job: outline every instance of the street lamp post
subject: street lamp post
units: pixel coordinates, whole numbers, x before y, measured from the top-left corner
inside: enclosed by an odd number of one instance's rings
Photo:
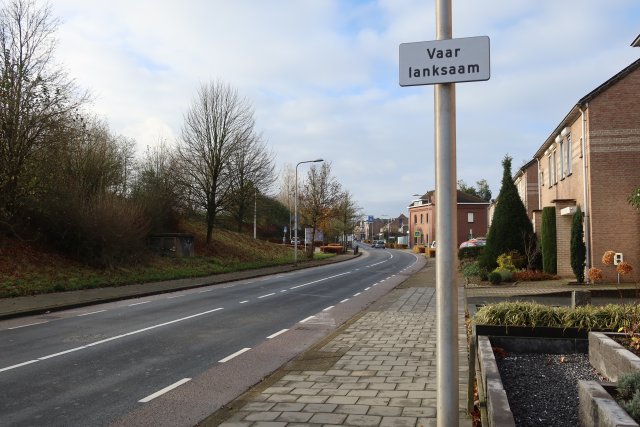
[[[294,265],[297,265],[298,240],[298,221],[297,204],[298,198],[297,191],[298,187],[297,182],[297,169],[300,164],[308,163],[323,162],[323,159],[318,159],[314,160],[302,161],[296,164],[295,173],[295,177],[294,200],[294,222],[295,226],[294,233],[294,238],[295,242],[294,247]]]
[[[254,222],[253,235],[254,241],[257,237],[257,189],[254,189]]]

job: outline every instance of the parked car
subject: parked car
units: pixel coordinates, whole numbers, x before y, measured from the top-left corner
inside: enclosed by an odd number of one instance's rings
[[[473,238],[460,244],[459,248],[470,247],[481,246],[485,246],[486,244],[486,239],[484,238]]]
[[[375,248],[385,248],[385,242],[382,240],[374,240],[372,244],[372,247]]]

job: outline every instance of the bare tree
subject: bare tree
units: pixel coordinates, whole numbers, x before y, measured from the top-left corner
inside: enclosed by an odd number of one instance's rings
[[[290,240],[293,232],[293,211],[295,191],[295,168],[290,164],[286,164],[283,169],[280,175],[280,187],[278,195],[275,197],[285,206],[286,206],[289,212],[289,236]]]
[[[352,233],[362,216],[361,209],[356,203],[349,191],[343,191],[338,196],[333,210],[334,222],[333,220],[334,227],[341,237],[343,244],[346,249],[347,236]]]
[[[144,157],[137,165],[136,176],[132,186],[131,196],[145,211],[146,215],[150,218],[152,231],[159,232],[172,231],[177,228],[180,199],[179,190],[174,183],[177,169],[175,154],[164,139],[154,148],[148,148]]]
[[[207,228],[206,244],[211,242],[216,216],[229,207],[233,181],[230,175],[230,164],[234,151],[246,136],[251,134],[254,124],[253,112],[247,101],[239,96],[236,90],[220,81],[201,85],[186,115],[182,131],[182,137],[178,147],[178,154],[181,164],[182,173],[185,175],[184,184],[189,187],[195,200],[206,214]]]
[[[269,191],[275,180],[273,156],[259,136],[254,133],[252,128],[246,128],[249,133],[236,141],[236,148],[232,154],[230,164],[230,175],[232,186],[229,211],[237,225],[237,231],[240,232],[252,205],[256,201],[258,193],[264,194]]]
[[[84,102],[86,96],[77,94],[73,83],[60,68],[56,68],[53,62],[55,42],[54,35],[59,24],[58,20],[53,18],[49,6],[38,7],[34,0],[12,0],[0,9],[0,221],[10,222],[16,214],[23,197],[28,192],[25,175],[34,156],[53,141],[49,136],[68,118],[70,113]]]
[[[334,206],[341,192],[341,186],[331,174],[331,163],[325,162],[319,167],[313,165],[309,168],[300,198],[300,210],[307,224],[312,228],[311,243],[311,252],[307,255],[312,257],[313,251],[313,243],[315,240],[316,232],[320,224],[327,224],[331,215],[331,211]]]

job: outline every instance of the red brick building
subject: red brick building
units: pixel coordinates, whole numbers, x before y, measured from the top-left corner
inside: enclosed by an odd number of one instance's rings
[[[625,261],[632,265],[633,273],[623,279],[627,281],[640,281],[640,213],[628,203],[628,198],[640,183],[640,60],[637,60],[582,98],[559,123],[536,152],[532,161],[517,172],[515,182],[539,236],[541,225],[541,208],[549,206],[556,207],[557,251],[557,269],[560,276],[573,277],[570,265],[570,230],[573,215],[578,204],[585,215],[585,241],[587,248],[587,268],[592,266],[602,269],[606,281],[615,281],[617,277],[613,266],[604,266],[600,260],[607,249],[622,253]]]
[[[457,190],[457,245],[471,238],[486,236],[488,229],[488,210],[489,202],[479,197],[462,192]],[[409,226],[410,246],[421,245],[429,245],[438,238],[435,233],[436,227],[436,196],[435,191],[429,191],[418,199],[414,200],[408,208],[409,212]]]

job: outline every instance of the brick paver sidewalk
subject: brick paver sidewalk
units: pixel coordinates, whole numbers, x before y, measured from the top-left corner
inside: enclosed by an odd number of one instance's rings
[[[322,371],[295,371],[289,373],[258,395],[221,425],[222,427],[295,426],[327,426],[336,425],[359,426],[417,426],[430,427],[436,425],[436,320],[435,289],[431,287],[411,287],[394,291],[398,296],[394,302],[370,310],[321,349],[321,351],[345,353],[330,370]],[[460,315],[460,425],[471,426],[471,421],[465,414],[468,373],[464,325],[464,309],[460,295],[459,311]]]

